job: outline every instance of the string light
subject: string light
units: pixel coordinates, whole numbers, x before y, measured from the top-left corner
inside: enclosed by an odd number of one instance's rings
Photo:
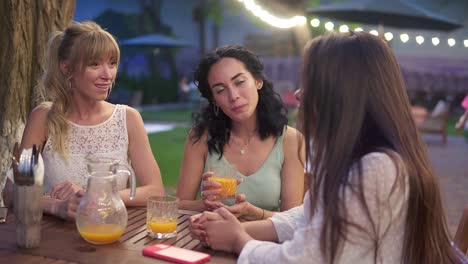
[[[341,25],[339,28],[339,32],[343,33],[348,32],[349,32],[349,27],[346,25]]]
[[[420,36],[416,36],[416,38],[415,38],[417,43],[420,45],[423,43],[424,43],[424,37],[419,35]]]
[[[393,38],[394,37],[392,33],[390,32],[386,32],[384,35],[384,36],[387,41],[391,41]]]
[[[325,23],[325,29],[329,31],[332,31],[334,29],[334,25],[333,23],[329,21],[330,22]]]
[[[406,43],[409,39],[409,35],[405,33],[404,33],[400,35],[400,38],[403,43]]]
[[[256,4],[254,0],[238,0],[238,2],[243,3],[246,9],[261,20],[274,27],[285,29],[292,28],[297,26],[301,26],[306,25],[307,21],[306,17],[302,16],[294,16],[287,18],[281,18],[274,15],[263,9],[260,5]],[[319,27],[321,23],[318,18],[314,18],[309,21],[311,26],[315,28]],[[410,36],[406,33],[400,34],[400,39],[404,44],[410,40]],[[328,22],[324,24],[325,29],[329,31],[334,31],[335,26],[332,22]],[[350,30],[348,25],[344,24],[339,27],[339,32],[347,32]],[[385,32],[384,37],[387,41],[391,41],[394,37],[391,32]],[[438,46],[441,41],[438,37],[433,37],[431,38],[433,46]],[[453,38],[447,39],[447,44],[451,47],[455,46],[457,41]],[[423,36],[419,35],[415,37],[416,42],[420,45],[425,41]],[[468,38],[463,40],[464,47],[468,48]],[[378,36],[378,31],[372,30],[368,33]],[[358,27],[353,30],[356,32],[363,31],[362,27]]]
[[[455,39],[451,38],[450,37],[447,41],[448,45],[451,47],[455,45],[456,43]]]
[[[316,27],[320,26],[320,20],[316,18],[315,18],[311,20],[310,23],[312,27]]]
[[[239,2],[243,2],[246,9],[251,12],[261,20],[272,26],[279,28],[286,29],[298,26],[306,25],[307,19],[303,16],[293,16],[289,18],[280,18],[275,16],[271,14],[267,11],[262,8],[261,6],[256,4],[253,0],[238,0]]]

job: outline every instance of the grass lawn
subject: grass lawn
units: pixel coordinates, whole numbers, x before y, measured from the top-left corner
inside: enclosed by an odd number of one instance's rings
[[[165,187],[174,188],[176,187],[181,163],[183,155],[184,145],[189,127],[178,127],[173,130],[157,133],[149,134],[149,139],[151,148],[160,168],[163,181]]]
[[[142,117],[145,122],[185,122],[190,123],[191,121],[192,112],[191,109],[168,109],[164,110],[145,110],[141,112]]]

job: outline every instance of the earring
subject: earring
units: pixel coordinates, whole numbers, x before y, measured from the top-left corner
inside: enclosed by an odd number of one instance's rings
[[[217,105],[213,104],[213,110],[216,117],[218,117],[219,113],[219,107]]]
[[[72,89],[72,86],[71,79],[68,79],[68,88],[71,92]]]

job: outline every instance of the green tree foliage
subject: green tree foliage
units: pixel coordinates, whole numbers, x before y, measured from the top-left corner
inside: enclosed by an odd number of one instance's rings
[[[121,47],[123,57],[138,54],[145,54],[148,62],[149,71],[149,75],[136,78],[126,76],[124,72],[119,73],[116,84],[115,90],[122,89],[133,91],[139,90],[143,91],[143,103],[168,102],[177,100],[178,80],[178,75],[175,63],[175,55],[178,49],[172,48],[144,47]],[[162,20],[161,11],[164,0],[143,0],[135,1],[125,0],[130,4],[135,4],[139,5],[139,12],[129,14],[108,9],[95,18],[94,20],[114,35],[119,41],[147,34],[156,33],[172,36],[173,32],[171,27]],[[164,79],[159,68],[161,60],[167,63],[171,73],[169,79]],[[112,0],[108,2],[112,5]]]

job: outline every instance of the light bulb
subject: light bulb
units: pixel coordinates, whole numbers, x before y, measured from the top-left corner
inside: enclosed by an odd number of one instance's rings
[[[400,35],[400,38],[403,43],[406,43],[409,39],[409,38],[408,34],[404,33]]]
[[[312,27],[318,27],[320,24],[320,20],[316,18],[315,18],[311,20],[310,23]]]
[[[422,36],[418,36],[415,38],[417,43],[420,45],[423,43],[424,43],[424,37]]]

